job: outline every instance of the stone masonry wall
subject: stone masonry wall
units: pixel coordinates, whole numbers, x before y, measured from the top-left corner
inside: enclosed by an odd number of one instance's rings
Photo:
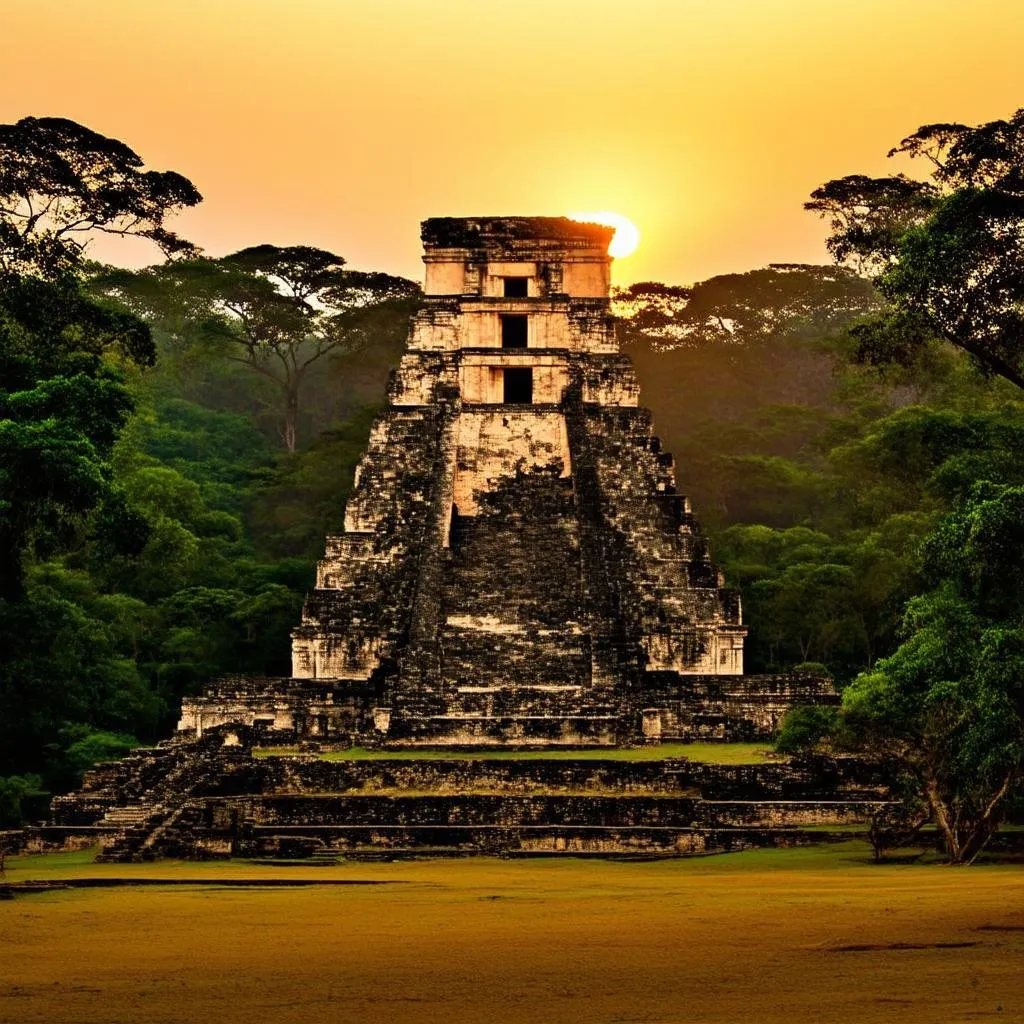
[[[139,750],[123,761],[91,771],[81,792],[54,802],[54,825],[34,832],[34,845],[100,836],[106,860],[143,859],[155,856],[300,855],[322,850],[421,848],[493,852],[550,848],[563,851],[684,853],[770,843],[807,841],[800,829],[860,825],[888,799],[888,778],[883,768],[859,760],[818,758],[784,763],[734,766],[703,764],[680,759],[646,762],[576,760],[542,761],[405,760],[330,762],[311,757],[251,757],[249,744],[259,737],[250,731],[219,729],[198,740]]]

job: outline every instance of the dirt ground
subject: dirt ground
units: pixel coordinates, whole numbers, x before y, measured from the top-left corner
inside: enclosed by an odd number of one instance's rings
[[[79,856],[16,859],[8,864],[7,879],[83,877],[358,879],[386,884],[282,889],[200,887],[108,888],[21,895],[0,903],[0,1021],[114,1024],[385,1022],[431,1024],[530,1022],[618,1022],[622,1024],[868,1022],[1024,1021],[1024,872],[1017,866],[870,865],[860,844],[657,862],[450,860],[312,868],[253,867],[242,864],[91,865]]]

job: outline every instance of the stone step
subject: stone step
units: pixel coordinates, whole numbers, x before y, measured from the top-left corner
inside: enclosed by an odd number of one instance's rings
[[[847,829],[833,830],[790,828],[728,828],[580,825],[436,825],[256,827],[247,838],[238,842],[238,854],[255,859],[278,856],[282,848],[294,856],[300,849],[310,855],[318,851],[343,856],[348,860],[383,860],[413,858],[419,856],[464,856],[484,853],[509,857],[551,856],[555,855],[644,858],[693,856],[768,847],[787,847],[848,840],[856,834]]]
[[[425,794],[405,795],[400,792],[392,794],[355,793],[340,795],[269,794],[245,806],[253,827],[267,828],[365,825],[404,826],[458,825],[634,827],[713,828],[769,828],[867,826],[871,812],[879,806],[879,802],[850,800],[818,801],[709,801],[695,796],[620,794]]]
[[[520,695],[545,693],[554,694],[582,694],[585,688],[578,684],[543,684],[511,683],[503,685],[460,686],[457,691],[461,694],[485,694]]]
[[[490,716],[482,714],[453,713],[444,715],[417,716],[398,714],[392,716],[385,744],[449,746],[525,745],[543,747],[570,747],[611,746],[615,744],[618,719],[615,715],[522,715]]]
[[[614,704],[599,702],[583,688],[571,685],[561,686],[542,684],[535,686],[498,683],[485,685],[481,682],[467,684],[441,694],[434,709],[422,709],[418,714],[411,709],[404,713],[406,717],[454,717],[500,719],[558,719],[603,718],[615,716],[617,709]]]
[[[534,686],[541,685],[580,686],[590,682],[591,660],[588,640],[575,632],[533,629],[522,632],[488,632],[445,626],[440,634],[441,674],[444,681],[458,685],[479,685],[492,684]]]
[[[103,817],[100,823],[104,825],[115,825],[132,827],[140,825],[149,819],[155,812],[155,807],[148,806],[127,806],[110,808]]]

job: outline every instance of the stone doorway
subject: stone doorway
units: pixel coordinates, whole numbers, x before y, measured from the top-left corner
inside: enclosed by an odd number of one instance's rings
[[[503,372],[503,399],[505,404],[532,404],[533,398],[533,373],[532,368],[506,368]]]

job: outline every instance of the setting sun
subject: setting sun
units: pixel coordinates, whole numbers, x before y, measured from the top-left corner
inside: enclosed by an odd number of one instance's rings
[[[582,212],[569,214],[570,219],[582,222],[596,223],[615,228],[615,234],[609,246],[609,255],[618,258],[628,256],[636,250],[640,239],[640,232],[634,223],[622,214],[609,211],[598,211],[594,212]]]

